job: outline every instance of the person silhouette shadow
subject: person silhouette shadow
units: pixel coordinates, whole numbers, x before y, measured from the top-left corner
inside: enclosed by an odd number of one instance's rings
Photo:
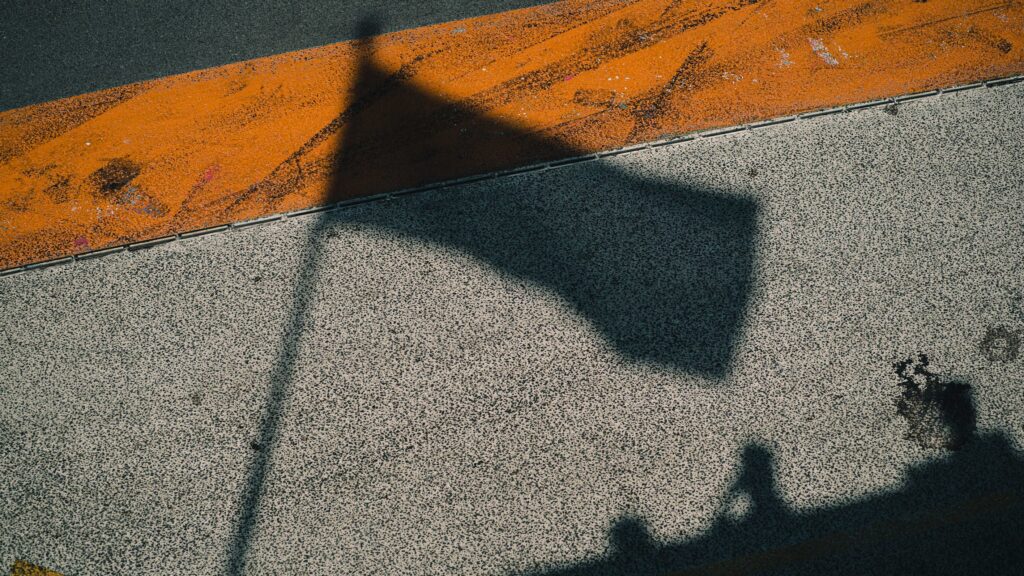
[[[645,523],[637,518],[628,516],[617,520],[610,530],[609,537],[611,565],[615,568],[611,572],[626,574],[655,574],[658,545],[652,537]]]
[[[759,523],[777,521],[788,515],[787,508],[781,499],[775,486],[774,465],[772,453],[764,447],[756,444],[746,446],[741,457],[741,469],[739,475],[727,494],[725,500],[726,505],[735,503],[738,498],[746,497],[746,511],[736,521],[749,523],[755,521]]]

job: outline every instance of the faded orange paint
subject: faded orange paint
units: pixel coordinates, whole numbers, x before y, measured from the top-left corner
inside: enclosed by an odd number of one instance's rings
[[[10,576],[62,576],[60,573],[23,561],[18,560],[11,566]]]
[[[967,0],[813,0],[719,0],[703,3],[676,0],[570,1],[379,36],[204,70],[0,113],[0,269],[430,182],[657,139],[664,136],[975,81],[1024,73],[1024,8],[1015,1]]]

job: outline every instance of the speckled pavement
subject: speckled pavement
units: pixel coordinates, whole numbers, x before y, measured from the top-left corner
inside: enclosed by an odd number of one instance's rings
[[[708,573],[1010,573],[1021,565],[1024,416],[1024,360],[1016,355],[1024,320],[1024,137],[1024,84],[976,89],[807,119],[314,214],[0,278],[0,565],[22,559],[67,574],[668,574],[703,569]],[[970,386],[968,417],[955,421],[968,440],[956,451],[920,439],[896,406],[902,390],[894,362],[926,353],[929,373]]]

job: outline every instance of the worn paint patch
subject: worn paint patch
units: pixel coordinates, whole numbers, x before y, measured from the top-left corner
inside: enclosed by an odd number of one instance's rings
[[[814,38],[808,38],[809,42],[813,51],[822,61],[831,66],[837,66],[839,63],[831,54],[825,45],[820,39]]]
[[[10,576],[63,576],[59,573],[24,561],[18,560],[13,565],[10,572]]]
[[[90,175],[88,181],[93,187],[94,193],[105,199],[112,199],[120,204],[124,201],[122,192],[125,188],[141,171],[141,166],[131,161],[127,158],[122,157],[113,159]]]
[[[784,49],[776,48],[776,49],[779,54],[779,61],[778,68],[787,68],[793,65],[793,62],[788,52]]]
[[[1016,359],[1020,351],[1022,335],[1024,337],[1024,330],[1015,331],[1003,326],[995,326],[988,329],[979,346],[983,355],[991,362],[1009,362]]]
[[[671,0],[569,0],[548,5],[352,41],[214,68],[0,113],[0,268],[184,232],[350,198],[653,140],[661,137],[1024,72],[1024,3],[971,0],[794,2],[715,0],[699,5]],[[430,95],[429,106],[412,105],[413,95]],[[336,179],[340,165],[353,167]]]

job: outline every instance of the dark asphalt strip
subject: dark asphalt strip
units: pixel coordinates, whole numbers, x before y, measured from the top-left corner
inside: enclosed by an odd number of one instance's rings
[[[289,51],[356,38],[356,23],[361,17],[372,15],[387,32],[543,4],[546,0],[392,0],[384,4],[370,0],[323,1],[295,0],[290,2],[211,0],[106,0],[92,3],[79,0],[6,0],[0,3],[0,111],[134,82]]]

